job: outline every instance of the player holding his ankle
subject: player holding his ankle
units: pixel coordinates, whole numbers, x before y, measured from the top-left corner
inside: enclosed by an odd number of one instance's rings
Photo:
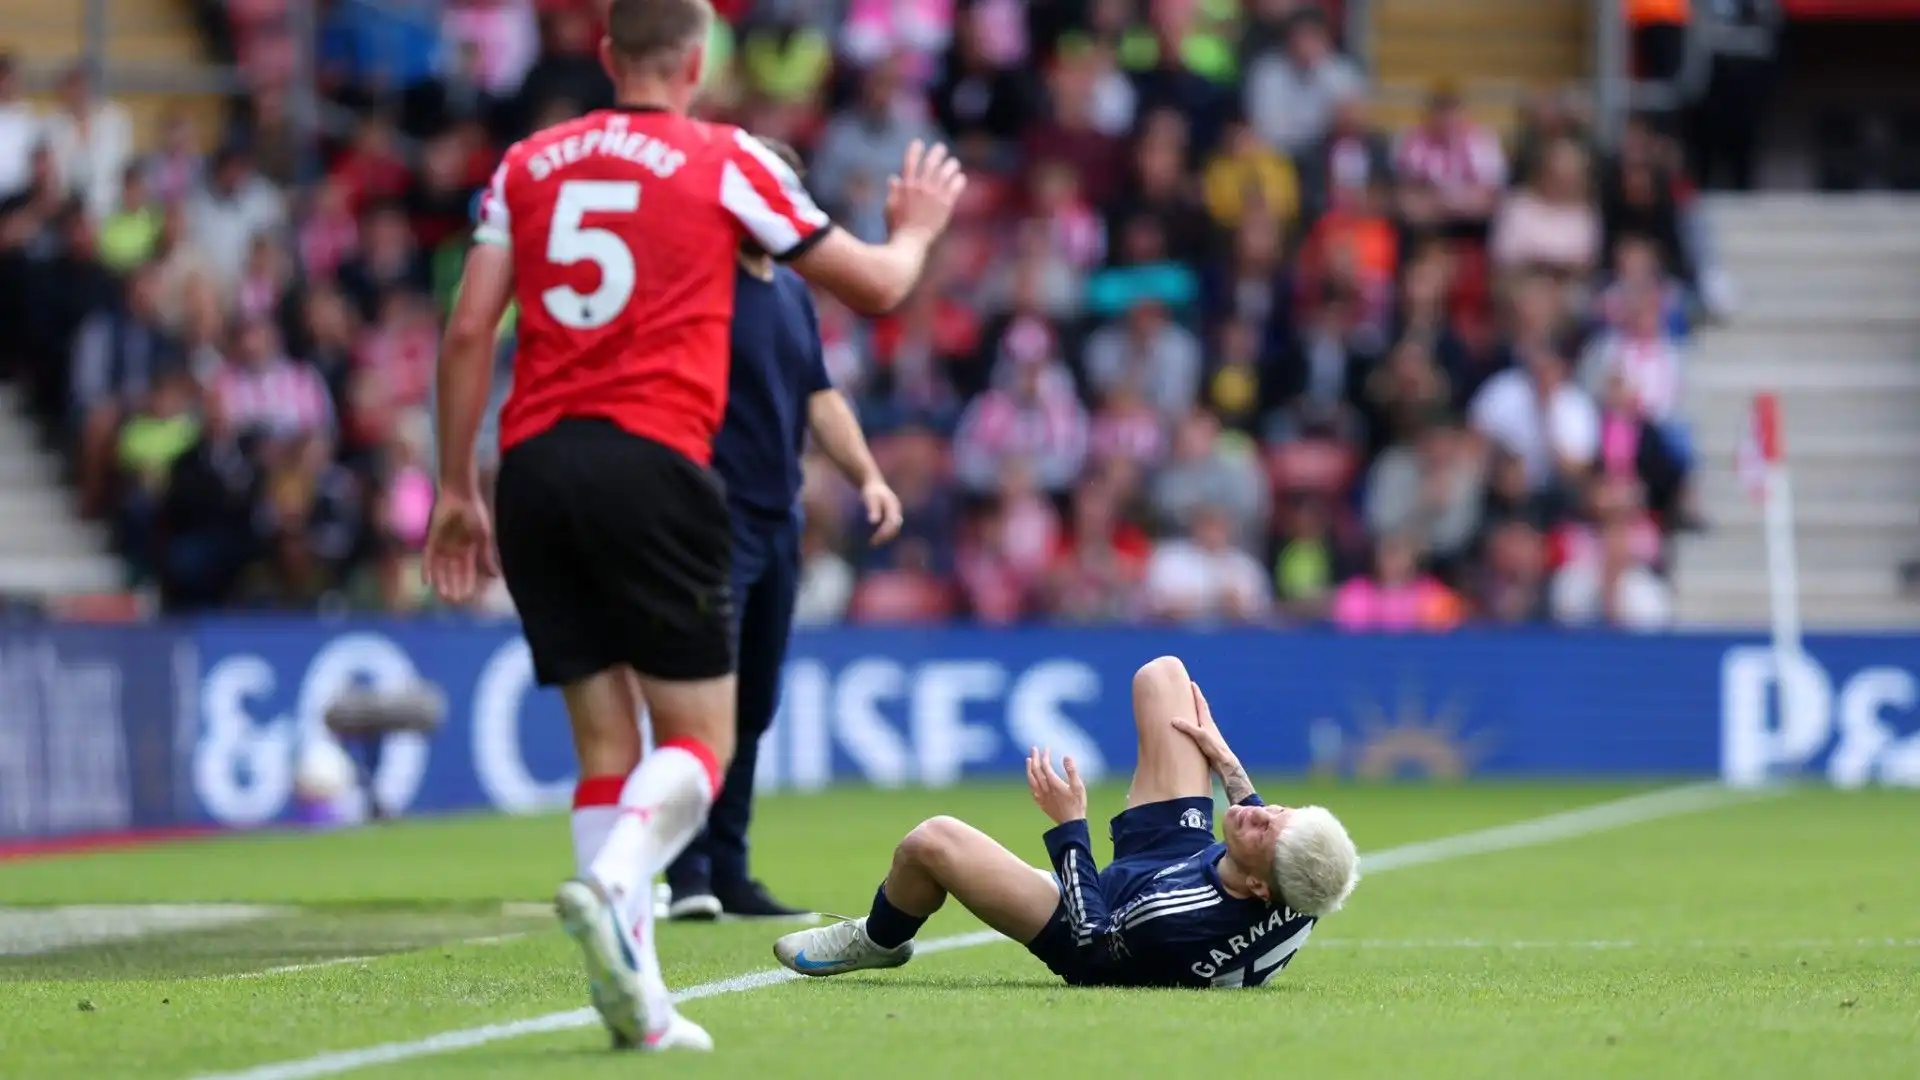
[[[1272,807],[1261,802],[1179,659],[1164,656],[1140,668],[1132,685],[1139,758],[1125,810],[1111,820],[1113,859],[1103,871],[1096,866],[1088,832],[1085,790],[1070,758],[1062,779],[1043,750],[1028,758],[1029,791],[1056,826],[1044,836],[1055,869],[1041,873],[993,839],[953,817],[924,821],[902,840],[867,917],[780,937],[774,953],[783,966],[811,977],[898,966],[912,958],[914,934],[950,895],[992,928],[1019,942],[1072,986],[1256,987],[1289,963],[1318,919],[1339,910],[1358,881],[1357,852],[1341,823],[1323,807]],[[1224,814],[1224,840],[1213,838],[1211,776],[1219,776],[1233,805]]]
[[[708,1034],[674,1010],[655,955],[651,881],[700,829],[735,750],[735,699],[729,521],[724,496],[708,464],[725,406],[736,249],[745,236],[860,312],[881,313],[910,292],[965,183],[945,148],[913,145],[888,194],[889,241],[870,246],[831,226],[788,167],[741,130],[688,118],[713,13],[705,0],[612,0],[601,52],[620,105],[543,130],[509,149],[489,186],[441,353],[438,387],[440,486],[423,563],[428,580],[447,603],[467,603],[495,566],[494,528],[479,489],[474,443],[490,385],[494,331],[510,300],[520,309],[513,389],[500,420],[502,455],[496,487],[498,562],[521,618],[539,684],[563,689],[581,769],[573,826],[578,876],[555,897],[564,927],[582,949],[592,1001],[619,1047],[709,1049]],[[642,760],[637,715],[646,705],[658,746]]]

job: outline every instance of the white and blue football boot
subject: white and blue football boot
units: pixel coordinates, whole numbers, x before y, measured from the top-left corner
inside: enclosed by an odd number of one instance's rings
[[[628,945],[616,907],[598,885],[589,879],[577,878],[564,883],[556,894],[555,908],[564,929],[581,949],[592,1003],[609,1032],[615,1049],[653,1051],[673,1049],[711,1050],[714,1042],[704,1029],[666,1005],[664,1017],[650,1017],[637,962]]]
[[[799,931],[780,937],[774,944],[775,957],[784,967],[800,974],[813,977],[823,977],[861,970],[894,968],[904,965],[913,955],[915,944],[910,940],[895,948],[884,948],[873,942],[866,932],[866,917]]]

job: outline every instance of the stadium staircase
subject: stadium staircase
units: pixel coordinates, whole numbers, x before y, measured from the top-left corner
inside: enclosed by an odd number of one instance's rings
[[[40,598],[111,592],[125,585],[120,561],[110,553],[104,530],[82,523],[75,514],[58,459],[42,450],[36,424],[22,409],[15,389],[0,383],[0,595]]]
[[[1920,198],[1887,196],[1779,195],[1717,197],[1710,208],[1722,258],[1743,293],[1741,310],[1729,326],[1705,333],[1689,358],[1687,401],[1700,453],[1700,490],[1712,532],[1682,541],[1676,576],[1681,620],[1694,625],[1765,626],[1769,610],[1761,508],[1748,496],[1736,465],[1736,450],[1747,427],[1751,397],[1760,390],[1776,390],[1782,403],[1785,452],[1793,479],[1802,618],[1808,627],[1920,627],[1920,601],[1901,592],[1899,566],[1920,554]]]
[[[139,148],[150,149],[161,130],[163,117],[177,110],[191,117],[201,137],[209,145],[218,136],[224,113],[224,99],[214,93],[152,90],[178,73],[204,70],[212,62],[188,0],[107,0],[105,61],[110,95],[128,110]],[[42,92],[33,96],[45,106],[52,101],[48,90],[53,76],[83,55],[86,15],[83,0],[0,0],[0,43],[15,51]],[[139,90],[124,89],[130,80]]]
[[[1442,80],[1459,86],[1476,118],[1504,133],[1512,127],[1515,103],[1529,90],[1564,86],[1588,79],[1592,62],[1592,0],[1370,0],[1368,42],[1380,99],[1375,120],[1388,130],[1399,130],[1417,121],[1429,89]]]

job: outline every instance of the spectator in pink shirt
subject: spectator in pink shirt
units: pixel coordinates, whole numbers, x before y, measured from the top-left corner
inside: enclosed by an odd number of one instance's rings
[[[1445,631],[1456,627],[1462,616],[1461,602],[1446,586],[1420,570],[1418,563],[1419,542],[1405,534],[1383,538],[1377,548],[1373,575],[1352,578],[1338,589],[1333,600],[1332,617],[1337,627],[1350,632],[1384,632]]]
[[[1590,273],[1599,262],[1602,222],[1589,191],[1589,161],[1579,142],[1562,137],[1549,144],[1534,179],[1505,199],[1493,223],[1490,252],[1495,265],[1504,271],[1540,271],[1566,282]]]

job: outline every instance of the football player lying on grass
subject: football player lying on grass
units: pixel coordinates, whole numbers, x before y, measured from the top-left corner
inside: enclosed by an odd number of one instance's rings
[[[1054,871],[1039,871],[984,833],[950,816],[928,819],[906,834],[866,917],[785,935],[775,943],[775,955],[788,969],[813,977],[900,966],[912,958],[914,934],[950,895],[992,928],[1020,943],[1069,984],[1100,986],[1227,987],[1257,986],[1288,963],[1318,919],[1339,910],[1358,882],[1357,851],[1342,824],[1325,808],[1265,805],[1212,718],[1205,699],[1177,657],[1153,659],[1136,673],[1132,689],[1139,758],[1124,810],[1110,821],[1113,860],[1100,870],[1091,849],[1085,788],[1070,757],[1057,774],[1047,750],[1034,749],[1026,765],[1034,802],[1057,824],[1044,835]],[[1232,805],[1225,811],[1222,841],[1213,834],[1212,776],[1220,777]]]

